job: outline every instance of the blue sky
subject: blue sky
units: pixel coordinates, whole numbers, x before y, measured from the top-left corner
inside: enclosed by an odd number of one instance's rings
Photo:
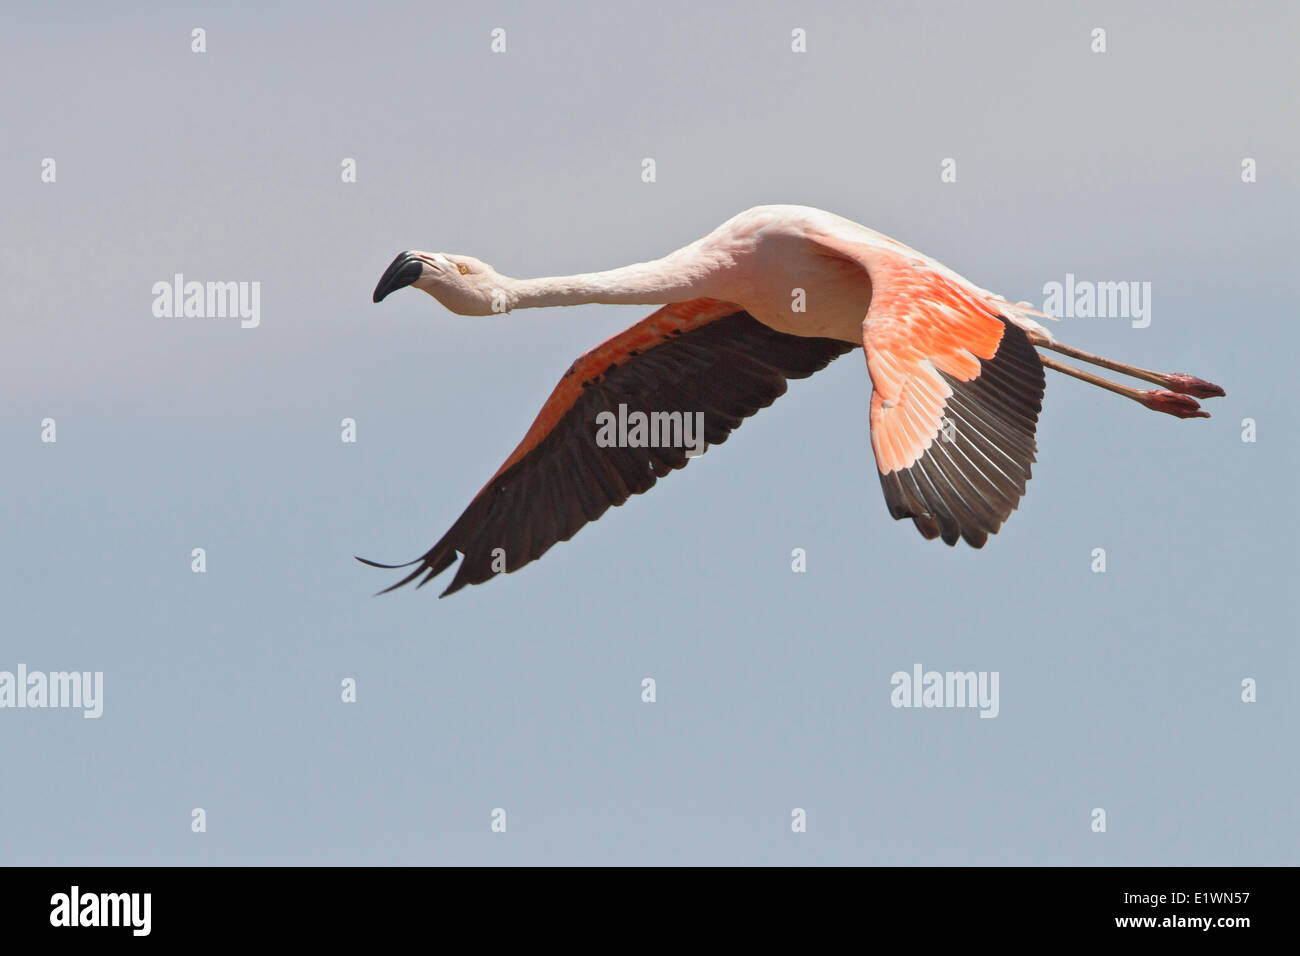
[[[4,458],[1,669],[103,671],[104,713],[0,709],[0,863],[409,863],[1294,864],[1298,858],[1293,536],[1295,293],[1295,6],[995,4],[657,4],[346,6],[323,13],[302,5],[14,11],[0,46],[5,107],[0,430]],[[351,560],[414,558],[442,534],[515,444],[572,358],[648,310],[598,306],[463,319],[411,291],[371,305],[373,283],[403,248],[470,253],[517,277],[592,271],[662,255],[762,202],[817,205],[893,235],[1009,298],[1041,302],[1045,284],[1066,279],[1151,282],[1151,323],[1076,317],[1054,327],[1062,341],[1144,366],[1203,375],[1228,389],[1208,421],[1178,421],[1051,374],[1039,431],[1039,462],[1020,509],[982,552],[928,542],[887,515],[867,440],[869,381],[859,352],[802,382],[728,441],[518,573],[439,602],[435,589],[371,597],[394,578]],[[999,672],[1000,714],[892,708],[891,674],[924,668]],[[261,322],[154,317],[152,284],[186,278],[261,283]],[[341,419],[357,420],[358,442],[340,442]],[[807,573],[791,573],[791,549],[806,549]],[[357,703],[340,702],[342,679],[357,680]],[[207,53],[191,53],[192,28],[206,29]],[[807,833],[791,833],[792,809],[807,810]],[[506,29],[506,53],[490,52],[492,28]],[[807,53],[790,51],[793,28],[807,30]],[[207,573],[190,572],[194,547],[206,549]],[[1093,28],[1107,29],[1107,52],[1091,52]],[[490,832],[493,809],[507,810],[507,832]],[[656,159],[657,182],[640,181],[643,158]],[[943,159],[956,159],[957,182],[940,182]],[[57,421],[57,443],[40,441],[44,418]],[[1245,678],[1258,681],[1258,702],[1241,702]]]

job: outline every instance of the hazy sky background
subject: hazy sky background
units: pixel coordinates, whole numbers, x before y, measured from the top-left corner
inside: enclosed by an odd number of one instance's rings
[[[1297,7],[1293,4],[695,3],[138,5],[134,11],[84,4],[11,6],[0,43],[3,108],[0,375],[1,670],[103,670],[104,712],[0,710],[0,863],[404,863],[1293,864],[1300,860],[1295,563],[1297,280]],[[392,256],[407,247],[473,254],[518,277],[589,271],[657,257],[761,202],[817,205],[891,234],[1009,298],[1041,302],[1047,281],[1151,281],[1151,327],[1113,318],[1063,320],[1061,340],[1149,367],[1200,374],[1227,387],[1208,421],[1179,421],[1051,374],[1039,434],[1039,462],[1020,509],[982,552],[928,541],[887,514],[867,439],[868,380],[860,352],[801,383],[717,448],[518,573],[439,601],[441,585],[373,598],[395,576],[358,565],[351,555],[406,561],[434,543],[512,448],[574,357],[649,310],[603,306],[462,319],[408,290],[375,307],[369,294]],[[1001,714],[891,708],[889,676],[918,662],[928,669],[999,671]],[[180,272],[190,279],[261,282],[261,321],[154,318],[151,286]],[[340,703],[342,678],[358,680],[358,703]],[[208,573],[190,573],[193,547],[207,548]],[[339,182],[343,158],[357,159],[358,183]],[[507,30],[507,53],[490,53],[491,28]],[[357,419],[358,443],[340,442],[342,418]],[[508,833],[489,832],[494,807],[507,809]],[[191,53],[191,28],[207,29],[207,53]],[[43,418],[57,419],[57,444],[39,441]],[[1107,29],[1107,53],[1090,52],[1092,28]],[[657,679],[658,702],[641,703],[642,678]],[[957,183],[939,182],[944,157],[957,159]],[[790,832],[794,807],[808,811],[808,833]],[[42,158],[57,160],[57,183],[40,182]],[[1257,160],[1258,183],[1241,182],[1242,158]],[[794,547],[807,549],[808,573],[791,573]],[[1106,808],[1107,833],[1090,831],[1092,808]],[[193,807],[207,811],[207,833],[190,832]],[[1246,677],[1258,680],[1258,703],[1239,700]],[[807,30],[807,53],[790,52],[793,28]],[[656,159],[658,182],[641,182],[642,158]],[[1107,549],[1107,573],[1089,570],[1096,547]]]

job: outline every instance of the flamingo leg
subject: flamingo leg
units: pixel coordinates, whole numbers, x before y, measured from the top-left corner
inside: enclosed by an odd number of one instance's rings
[[[1150,382],[1172,391],[1200,398],[1222,397],[1226,392],[1219,386],[1199,378],[1182,373],[1160,373],[1100,356],[1060,343],[1046,340],[1040,336],[1031,336],[1031,341],[1037,346],[1050,349],[1078,360]]]
[[[1039,353],[1042,364],[1046,367],[1108,390],[1138,402],[1148,408],[1181,418],[1210,417],[1208,413],[1201,410],[1198,402],[1188,395],[1167,389],[1136,389],[1070,366]]]

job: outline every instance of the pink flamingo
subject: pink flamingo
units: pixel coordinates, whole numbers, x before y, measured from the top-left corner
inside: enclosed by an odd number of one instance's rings
[[[690,459],[685,447],[611,445],[597,441],[597,417],[603,412],[702,413],[706,444],[720,444],[748,417],[786,392],[788,379],[807,377],[847,351],[864,347],[872,391],[869,414],[871,441],[886,502],[894,519],[911,518],[923,536],[982,547],[1018,505],[1035,459],[1035,431],[1048,367],[1180,418],[1209,417],[1194,399],[1225,395],[1222,388],[1193,376],[1153,372],[1064,346],[1031,317],[1045,314],[983,290],[933,259],[868,228],[821,210],[796,206],[764,206],[747,210],[707,235],[661,259],[598,273],[531,279],[512,279],[472,256],[406,251],[396,257],[373,291],[375,303],[408,284],[427,293],[458,315],[484,315],[516,309],[593,303],[661,305],[651,315],[581,356],[562,377],[523,439],[443,537],[421,557],[405,565],[366,564],[383,568],[419,567],[381,594],[422,577],[420,587],[464,556],[444,596],[523,566]],[[1140,390],[1076,369],[1039,352],[1040,347],[1155,384],[1159,388]]]

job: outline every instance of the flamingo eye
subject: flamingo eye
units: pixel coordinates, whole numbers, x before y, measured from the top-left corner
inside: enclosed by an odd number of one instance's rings
[[[470,273],[470,270],[466,265],[462,264],[457,264],[458,271],[463,275]]]

